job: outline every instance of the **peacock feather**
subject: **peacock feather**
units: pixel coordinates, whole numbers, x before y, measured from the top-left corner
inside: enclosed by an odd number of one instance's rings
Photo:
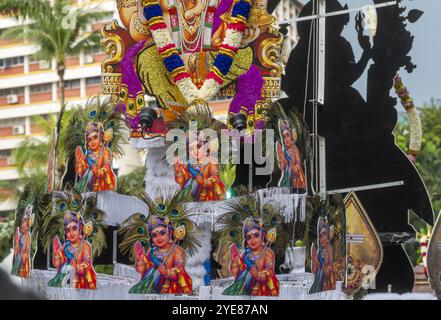
[[[68,125],[66,126],[62,135],[63,139],[61,145],[64,146],[63,152],[67,162],[75,158],[75,149],[79,146],[85,147],[85,139],[86,127],[88,122],[102,122],[106,137],[112,138],[107,143],[107,147],[111,150],[112,154],[118,157],[123,155],[123,145],[127,143],[128,131],[120,112],[114,112],[115,104],[111,99],[98,96],[92,96],[87,102],[85,107],[78,105],[74,108],[68,120]]]
[[[121,252],[125,255],[130,253],[130,259],[133,260],[135,259],[133,248],[137,241],[139,241],[143,247],[147,248],[149,245],[149,241],[147,225],[147,216],[140,213],[136,213],[124,221],[118,231],[119,234],[122,235],[122,240],[119,245]]]
[[[305,233],[304,244],[305,242],[307,248],[310,248],[313,242],[317,240],[317,226],[319,218],[326,218],[331,230],[331,244],[333,248],[334,256],[334,261],[342,260],[346,253],[346,220],[345,213],[346,211],[342,195],[331,195],[324,199],[317,196],[313,197],[309,197],[306,206],[306,219],[305,223],[308,227]],[[310,267],[310,255],[307,255],[306,265]]]
[[[308,139],[309,137],[309,131],[307,127],[302,118],[301,114],[294,110],[290,110],[289,112],[285,112],[281,104],[277,101],[273,103],[272,102],[270,110],[268,113],[267,124],[267,128],[271,128],[274,129],[274,138],[277,142],[283,140],[281,139],[278,124],[279,119],[288,120],[291,126],[291,129],[295,130],[297,134],[297,140],[296,144],[299,149],[302,159],[308,159],[312,156],[312,151],[311,146]],[[280,170],[276,165],[275,170]]]
[[[191,218],[192,214],[187,209],[186,203],[191,201],[191,194],[187,191],[178,191],[166,196],[157,197],[154,201],[147,193],[143,192],[138,196],[148,207],[149,211],[149,215],[155,215],[163,218],[167,217],[172,224],[175,230],[181,226],[185,227],[185,237],[180,245],[184,248],[189,256],[192,256],[201,245],[200,236],[200,232]],[[150,245],[147,224],[148,216],[138,213],[136,213],[123,222],[119,230],[119,234],[123,237],[119,246],[122,253],[126,254],[130,252],[130,259],[134,260],[133,249],[138,240],[147,250]]]
[[[67,211],[72,211],[81,214],[85,225],[88,224],[92,229],[86,239],[92,244],[93,253],[94,257],[98,256],[107,248],[105,232],[105,213],[101,210],[97,208],[97,200],[95,196],[88,194],[83,196],[74,190],[70,192],[62,192],[56,193],[52,201],[47,206],[42,218],[42,229],[41,242],[45,251],[51,246],[54,237],[58,236],[61,241],[65,241],[65,234],[63,218]]]
[[[259,194],[247,194],[230,199],[227,203],[227,211],[217,218],[216,225],[219,227],[216,231],[214,237],[218,245],[228,245],[228,247],[234,242],[238,247],[242,247],[243,243],[243,224],[248,217],[252,217],[255,219],[261,219],[268,233],[272,229],[276,230],[277,237],[271,247],[275,253],[277,259],[283,257],[285,249],[289,242],[292,229],[291,224],[285,224],[279,206],[271,203],[262,203]]]
[[[20,194],[17,207],[15,212],[14,231],[14,235],[16,230],[20,225],[25,211],[28,205],[32,206],[33,223],[31,227],[31,256],[35,256],[34,255],[37,249],[37,241],[42,225],[42,217],[48,202],[46,197],[44,196],[45,190],[45,186],[38,183],[30,179],[28,183],[24,186],[23,190]]]

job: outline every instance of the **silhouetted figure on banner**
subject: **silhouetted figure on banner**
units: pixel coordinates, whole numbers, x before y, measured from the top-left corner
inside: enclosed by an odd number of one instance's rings
[[[414,67],[408,54],[412,46],[412,38],[400,16],[403,10],[396,6],[392,6],[378,9],[378,28],[371,47],[369,36],[364,36],[361,26],[361,15],[357,16],[355,25],[358,33],[358,42],[363,51],[360,59],[356,61],[351,44],[342,36],[342,32],[350,21],[349,14],[327,17],[326,24],[325,105],[318,108],[318,134],[326,138],[326,154],[327,186],[328,190],[400,181],[404,181],[404,185],[386,188],[356,192],[381,237],[384,249],[384,257],[382,266],[376,278],[376,287],[379,292],[385,292],[390,283],[393,292],[408,292],[412,290],[414,278],[412,266],[400,243],[414,238],[414,231],[408,224],[408,210],[412,210],[429,224],[433,224],[433,211],[424,183],[413,165],[406,156],[396,145],[392,132],[397,122],[396,99],[392,98],[389,93],[393,83],[393,78],[401,67],[405,67],[410,73]],[[311,32],[311,21],[298,22],[298,29],[300,40],[296,48],[291,52],[282,84],[282,88],[290,98],[281,100],[285,109],[296,107],[304,116],[309,127],[312,128],[312,105],[310,101],[313,97],[313,38]],[[367,102],[352,86],[365,70],[371,58],[373,62],[368,71]],[[336,0],[327,0],[327,13],[346,9]],[[299,16],[308,16],[312,14],[313,4],[311,0],[305,6]]]

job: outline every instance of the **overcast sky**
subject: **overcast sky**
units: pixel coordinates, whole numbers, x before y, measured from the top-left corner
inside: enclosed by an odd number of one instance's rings
[[[401,4],[406,6],[410,10],[415,8],[424,11],[424,15],[414,24],[408,24],[408,29],[415,37],[413,49],[410,53],[413,59],[413,63],[418,66],[410,75],[403,68],[400,73],[411,94],[415,101],[417,106],[421,106],[425,103],[428,103],[432,97],[436,99],[441,99],[441,0],[404,0]],[[355,55],[359,57],[361,53],[356,39],[356,35],[354,25],[355,14],[351,14],[351,23],[347,25],[343,35],[352,42]],[[344,5],[346,2],[350,8],[354,8],[361,7],[368,4],[373,4],[372,0],[339,0]],[[366,86],[366,71],[363,77],[354,85],[364,97],[365,96]]]

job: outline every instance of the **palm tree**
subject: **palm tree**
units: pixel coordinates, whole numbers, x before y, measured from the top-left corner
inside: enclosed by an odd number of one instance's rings
[[[0,14],[7,15],[11,15],[22,21],[29,21],[29,24],[22,24],[18,26],[7,29],[2,36],[3,38],[17,40],[26,40],[39,46],[39,50],[34,55],[35,59],[46,60],[55,60],[57,73],[59,81],[60,99],[60,109],[62,114],[65,106],[65,91],[64,80],[66,65],[66,57],[73,55],[77,55],[82,52],[96,48],[100,45],[100,34],[97,32],[85,32],[92,22],[105,16],[105,12],[99,12],[98,8],[84,7],[72,7],[70,0],[0,0]]]
[[[66,67],[66,57],[73,55],[77,55],[85,51],[100,47],[100,34],[97,32],[86,32],[93,22],[100,19],[107,14],[99,11],[97,7],[92,8],[88,7],[72,6],[70,0],[0,0],[0,14],[7,15],[11,15],[22,21],[29,22],[18,26],[7,29],[2,36],[3,38],[28,41],[39,46],[39,50],[34,55],[35,59],[44,60],[55,61],[59,83],[60,101],[60,113],[52,137],[55,141],[52,150],[56,155],[58,147],[58,136],[60,133],[60,124],[65,108],[65,83],[64,79]],[[29,141],[29,146],[33,146],[34,141]]]

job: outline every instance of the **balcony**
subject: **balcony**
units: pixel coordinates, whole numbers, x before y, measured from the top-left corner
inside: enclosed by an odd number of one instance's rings
[[[23,73],[14,75],[0,75],[0,89],[4,89],[11,88],[29,86],[39,84],[41,84],[43,78],[45,83],[52,82],[58,82],[58,76],[54,70],[46,70],[42,71],[37,71],[26,74]],[[100,63],[93,63],[91,64],[87,64],[83,66],[76,66],[66,69],[65,80],[70,80],[79,79],[87,77],[101,76],[101,67]]]
[[[17,168],[14,166],[7,166],[5,167],[0,167],[0,181],[4,181],[15,180],[19,179],[19,174]]]

